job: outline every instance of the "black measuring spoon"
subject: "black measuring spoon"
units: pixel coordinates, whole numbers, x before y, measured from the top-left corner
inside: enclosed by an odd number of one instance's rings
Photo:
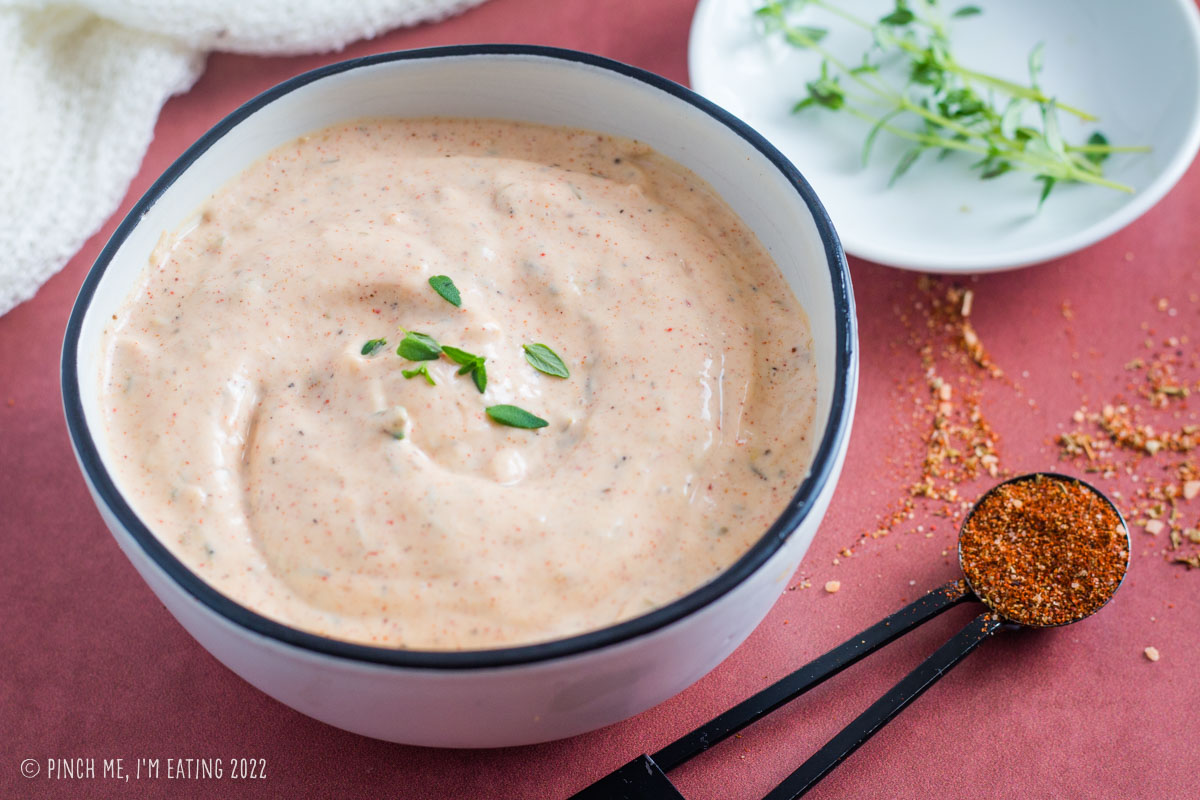
[[[951,607],[966,601],[982,601],[967,579],[952,581],[936,589],[870,627],[653,754],[643,754],[574,795],[568,800],[686,800],[665,774],[809,690]],[[990,608],[973,619],[952,638],[843,729],[765,796],[763,800],[794,800],[805,793],[999,628],[1019,628],[1032,622],[1010,620]],[[1124,534],[1126,561],[1120,578],[1100,605],[1045,628],[1069,624],[1092,615],[1115,595],[1127,571],[1130,550],[1127,525],[1119,510],[1108,497],[1091,485],[1072,476],[1043,472],[1018,476],[995,486],[976,502],[964,520],[959,539],[960,566],[967,577],[972,573],[961,546],[968,522],[985,500],[1006,486],[1020,482],[1045,480],[1048,488],[1056,481],[1079,485],[1104,502],[1119,519],[1119,532]]]

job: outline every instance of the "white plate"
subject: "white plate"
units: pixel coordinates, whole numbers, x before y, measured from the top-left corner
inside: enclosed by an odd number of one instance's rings
[[[1153,206],[1183,175],[1200,145],[1200,18],[1193,0],[1035,0],[974,1],[984,13],[952,24],[953,54],[965,65],[1024,83],[1029,51],[1040,42],[1045,43],[1044,89],[1062,101],[1098,115],[1101,121],[1086,125],[1060,112],[1065,139],[1079,143],[1098,127],[1114,145],[1141,144],[1152,146],[1150,154],[1115,155],[1105,163],[1105,176],[1136,188],[1132,195],[1094,186],[1058,184],[1039,212],[1040,185],[1027,172],[1014,172],[986,182],[967,169],[974,157],[958,153],[939,163],[929,151],[889,190],[888,179],[907,146],[895,136],[879,135],[868,165],[860,164],[861,145],[870,126],[845,114],[814,107],[795,115],[789,111],[819,69],[820,56],[762,37],[752,13],[764,0],[700,0],[693,22],[688,53],[692,87],[752,125],[789,157],[812,184],[826,206],[849,254],[893,266],[943,273],[995,271],[1046,261],[1088,246],[1127,225]],[[823,44],[855,63],[870,42],[869,35],[819,8],[809,8],[799,18],[831,30]],[[842,0],[842,7],[875,20],[894,5],[886,0]],[[949,10],[968,1],[942,0]]]

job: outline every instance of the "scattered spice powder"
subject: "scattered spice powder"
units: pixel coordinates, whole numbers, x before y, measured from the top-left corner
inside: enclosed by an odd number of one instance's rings
[[[1086,617],[1102,607],[1119,587],[1129,564],[1128,534],[1118,514],[1104,499],[1079,481],[1037,474],[1005,483],[986,494],[965,522],[960,540],[961,561],[970,586],[987,605],[1007,619],[1037,627],[1060,625]]]
[[[1126,379],[1122,393],[1096,411],[1083,406],[1071,416],[1076,426],[1056,437],[1060,459],[1077,463],[1087,472],[1110,482],[1129,482],[1127,503],[1131,522],[1153,537],[1166,533],[1160,552],[1165,559],[1193,569],[1200,568],[1200,551],[1192,547],[1200,543],[1200,509],[1188,506],[1200,493],[1200,465],[1194,455],[1200,447],[1200,426],[1187,398],[1200,389],[1200,353],[1185,335],[1159,337],[1151,323],[1144,322],[1141,327],[1147,335],[1140,354],[1125,364]],[[1170,314],[1172,307],[1168,298],[1160,298],[1155,305],[1158,311]]]
[[[920,371],[896,385],[899,415],[895,424],[900,435],[919,437],[922,446],[914,461],[898,455],[887,457],[898,474],[907,475],[907,490],[878,515],[875,525],[861,532],[852,546],[838,551],[844,562],[869,542],[899,530],[931,537],[953,534],[971,506],[967,499],[989,478],[1010,477],[999,448],[1000,437],[984,413],[983,399],[998,403],[997,394],[1007,392],[1036,409],[1037,403],[993,361],[972,323],[973,311],[981,306],[977,290],[925,274],[917,278],[915,294],[893,309],[907,334],[890,343],[897,358],[914,353],[920,360]],[[1181,330],[1166,336],[1154,328],[1177,314],[1169,298],[1151,298],[1161,321],[1141,323],[1145,336],[1125,366],[1124,390],[1105,403],[1088,408],[1088,395],[1056,439],[1060,458],[1087,474],[1124,507],[1131,525],[1158,536],[1144,538],[1154,546],[1142,555],[1156,555],[1200,574],[1200,415],[1189,403],[1200,395],[1200,351]],[[1068,298],[1059,307],[1065,336],[1074,343],[1076,310]],[[1081,390],[1088,388],[1080,371],[1070,373]],[[1200,293],[1192,292],[1187,297],[1192,306],[1200,304]],[[950,523],[939,529],[938,517]],[[923,516],[924,526],[912,527]]]
[[[860,536],[855,546],[883,537],[917,516],[919,504],[927,514],[948,519],[954,529],[972,505],[960,495],[960,488],[979,479],[1004,476],[998,447],[999,437],[980,407],[984,384],[992,380],[1008,383],[1003,371],[992,360],[970,320],[977,299],[972,289],[952,285],[926,274],[917,278],[917,295],[910,309],[895,310],[907,333],[907,341],[892,344],[898,349],[903,343],[920,358],[921,374],[899,387],[911,404],[911,423],[902,420],[901,429],[916,431],[922,444],[917,474],[905,491],[880,518],[876,528]],[[934,532],[919,525],[917,531],[932,539]],[[845,558],[854,555],[849,546],[840,552]]]
[[[932,414],[929,432],[924,438],[925,452],[920,479],[910,487],[910,495],[952,502],[959,501],[956,485],[984,474],[998,476],[999,457],[996,451],[997,436],[980,409],[980,375],[1001,379],[1003,373],[991,360],[969,319],[974,302],[973,290],[945,286],[924,275],[918,284],[928,304],[929,314],[925,327],[927,339],[920,344],[922,364],[931,402],[926,407]],[[959,381],[950,379],[956,372]]]

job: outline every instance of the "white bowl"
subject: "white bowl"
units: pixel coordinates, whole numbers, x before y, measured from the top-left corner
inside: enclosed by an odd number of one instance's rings
[[[1039,185],[1024,171],[981,182],[969,155],[956,155],[939,164],[929,152],[889,189],[889,177],[908,145],[894,136],[879,135],[866,168],[859,157],[869,126],[847,114],[811,108],[796,116],[790,110],[819,70],[820,56],[776,42],[764,43],[751,13],[766,0],[701,0],[694,17],[689,44],[689,75],[694,89],[755,127],[801,168],[825,203],[849,253],[886,265],[942,273],[994,271],[1042,262],[1082,249],[1131,223],[1158,202],[1184,174],[1200,146],[1200,18],[1194,0],[1054,0],[978,0],[984,13],[952,24],[955,57],[968,66],[1019,81],[1026,79],[1028,52],[1043,41],[1045,62],[1042,85],[1063,101],[1098,115],[1099,123],[1082,124],[1061,112],[1065,138],[1080,142],[1098,127],[1114,145],[1150,145],[1150,154],[1112,156],[1105,164],[1106,177],[1135,187],[1132,195],[1094,186],[1059,184],[1038,212]],[[798,19],[830,29],[823,43],[854,64],[870,42],[870,35],[817,8],[808,8]],[[839,5],[871,20],[895,7],[894,0],[840,0]]]
[[[267,694],[312,717],[363,735],[404,743],[452,747],[519,745],[574,735],[629,717],[679,692],[725,658],[764,617],[802,558],[832,495],[846,450],[857,383],[857,353],[852,294],[845,260],[831,224],[808,184],[780,154],[744,124],[680,86],[632,67],[577,52],[519,46],[466,46],[383,54],[327,66],[291,79],[247,103],[206,134],[163,174],[123,221],[86,278],[68,324],[62,362],[63,403],[75,453],[101,514],[127,556],[171,613],[214,657]],[[312,130],[362,116],[432,116],[498,117],[582,127],[640,139],[706,178],[766,245],[810,317],[819,380],[814,459],[810,473],[782,515],[746,555],[713,581],[663,608],[605,629],[543,644],[466,652],[417,652],[351,644],[304,632],[262,617],[211,588],[168,552],[131,509],[106,465],[110,457],[98,406],[102,327],[127,296],[162,231],[174,229],[201,201],[269,150]]]

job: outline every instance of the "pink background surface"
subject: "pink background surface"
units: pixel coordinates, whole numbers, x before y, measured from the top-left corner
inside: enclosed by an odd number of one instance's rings
[[[593,51],[686,82],[686,40],[694,1],[626,2],[495,0],[458,18],[358,44],[341,54],[294,58],[211,57],[205,75],[191,92],[167,103],[147,158],[119,212],[36,297],[0,319],[0,691],[0,797],[344,796],[562,798],[643,751],[649,753],[954,574],[957,566],[939,554],[954,542],[953,526],[922,516],[833,565],[837,552],[871,529],[915,476],[907,465],[921,449],[904,383],[921,374],[918,356],[904,346],[901,319],[918,298],[915,276],[851,259],[860,325],[862,372],[859,406],[846,469],[827,517],[801,569],[814,588],[787,592],[748,641],[712,673],[676,698],[621,724],[570,740],[504,751],[444,751],[392,745],[351,735],[308,719],[264,696],[217,663],[176,624],[122,556],[91,502],[72,456],[61,413],[57,365],[65,322],[80,282],[118,221],[163,169],[219,118],[255,94],[301,71],[345,57],[429,45],[491,41],[542,43]],[[1117,599],[1098,615],[1068,629],[1000,635],[985,645],[816,788],[812,797],[1200,797],[1195,720],[1200,641],[1200,573],[1165,563],[1160,541],[1135,530],[1133,569]],[[1016,472],[1057,466],[1054,438],[1086,395],[1097,405],[1123,390],[1123,364],[1141,352],[1147,321],[1157,336],[1200,336],[1200,168],[1193,167],[1173,192],[1142,219],[1097,246],[1042,267],[975,279],[975,327],[999,364],[1020,380],[1025,392],[987,390],[983,407],[1000,433],[1004,466]],[[975,608],[955,610],[671,774],[689,800],[758,798],[960,625]],[[254,783],[154,781],[47,781],[44,760],[56,757],[124,758],[263,757],[268,778]],[[42,775],[22,779],[18,764],[27,757],[42,761]],[[907,532],[921,523],[937,525],[933,539]],[[1162,651],[1158,664],[1141,656],[1147,644]],[[1160,296],[1178,310],[1172,317],[1155,309]],[[843,585],[836,595],[819,588],[833,578]],[[1059,312],[1064,300],[1076,311],[1069,324]]]

